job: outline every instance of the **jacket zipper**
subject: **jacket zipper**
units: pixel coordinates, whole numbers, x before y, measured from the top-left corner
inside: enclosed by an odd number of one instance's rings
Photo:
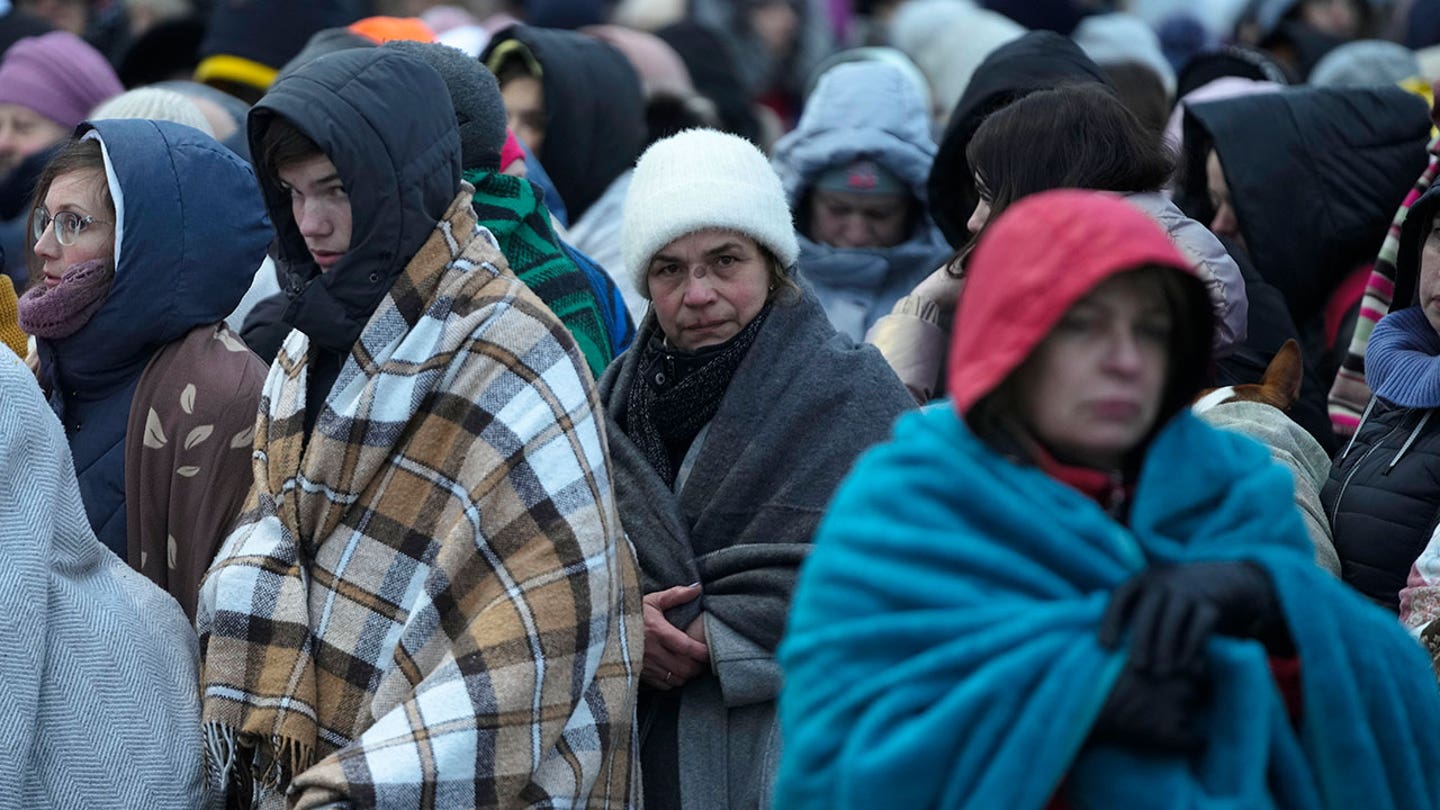
[[[1397,426],[1391,428],[1365,451],[1345,477],[1336,498],[1330,517],[1330,524],[1333,532],[1341,504],[1348,485],[1365,460],[1401,427]],[[1360,427],[1357,427],[1356,436],[1358,437]]]

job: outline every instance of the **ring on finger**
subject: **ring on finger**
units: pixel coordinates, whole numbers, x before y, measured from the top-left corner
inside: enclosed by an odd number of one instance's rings
[[[664,680],[665,683],[668,684],[671,682],[672,672],[667,670]]]

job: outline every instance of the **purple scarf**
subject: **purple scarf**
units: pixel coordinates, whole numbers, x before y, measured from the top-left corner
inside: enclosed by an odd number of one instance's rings
[[[69,337],[85,325],[102,306],[108,295],[114,276],[113,266],[108,259],[94,259],[70,266],[63,275],[59,284],[52,288],[41,285],[34,286],[18,300],[19,322],[24,331],[38,338],[54,340]]]

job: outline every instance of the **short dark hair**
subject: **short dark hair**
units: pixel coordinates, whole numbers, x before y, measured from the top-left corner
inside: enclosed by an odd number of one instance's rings
[[[97,178],[99,195],[113,221],[115,212],[113,200],[109,186],[103,150],[100,141],[93,139],[75,138],[66,143],[45,166],[36,183],[27,224],[32,223],[36,210],[41,206],[54,181],[62,176],[77,172],[93,172]],[[26,227],[26,262],[33,282],[39,281],[41,262],[34,253],[34,245],[30,238],[31,231]]]
[[[261,135],[258,146],[259,167],[273,182],[280,183],[279,173],[282,168],[324,154],[323,150],[288,119],[277,115],[272,117]]]
[[[1025,196],[1054,188],[1080,188],[1125,193],[1155,191],[1164,186],[1174,172],[1175,158],[1162,142],[1106,86],[1088,82],[1034,92],[994,112],[984,120],[967,146],[966,157],[991,207],[990,222],[1000,215],[1007,207]]]

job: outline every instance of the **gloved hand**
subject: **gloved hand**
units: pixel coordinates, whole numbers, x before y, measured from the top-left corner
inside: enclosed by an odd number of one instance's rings
[[[1100,627],[1100,644],[1112,649],[1118,647],[1127,626],[1131,630],[1130,661],[1138,673],[1162,676],[1193,669],[1199,664],[1205,643],[1213,633],[1259,639],[1272,649],[1288,646],[1288,635],[1270,577],[1259,565],[1246,561],[1194,563],[1150,568],[1125,583],[1113,593]]]
[[[1164,676],[1142,674],[1128,661],[1091,729],[1091,742],[1115,743],[1164,752],[1186,753],[1196,751],[1203,743],[1203,736],[1196,725],[1208,686],[1202,669],[1179,672]]]

